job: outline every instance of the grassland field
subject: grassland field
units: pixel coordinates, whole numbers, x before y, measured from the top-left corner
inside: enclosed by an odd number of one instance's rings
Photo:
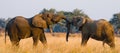
[[[55,36],[53,36],[49,33],[45,33],[47,40],[48,47],[46,48],[45,49],[40,41],[39,42],[37,48],[33,49],[33,42],[32,38],[30,38],[22,39],[20,42],[20,47],[17,49],[12,47],[9,37],[7,35],[7,41],[5,45],[4,40],[5,40],[4,37],[4,33],[1,37],[0,35],[0,53],[120,53],[120,39],[119,37],[115,37],[115,42],[116,48],[114,49],[110,49],[110,48],[106,43],[104,48],[101,41],[98,41],[90,38],[86,46],[84,47],[80,45],[81,43],[81,35],[80,33],[70,34],[69,40],[70,41],[66,42],[65,37],[66,33],[55,33],[54,32]]]

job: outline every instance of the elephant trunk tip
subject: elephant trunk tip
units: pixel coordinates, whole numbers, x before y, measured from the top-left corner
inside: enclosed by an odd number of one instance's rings
[[[66,42],[68,42],[68,39],[66,39]]]

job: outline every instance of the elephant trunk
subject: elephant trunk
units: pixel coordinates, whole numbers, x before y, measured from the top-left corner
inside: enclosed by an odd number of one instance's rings
[[[66,40],[66,42],[68,42],[69,32],[70,31],[67,31]]]
[[[70,22],[67,22],[67,26],[66,24],[67,29],[66,40],[68,43],[68,39],[70,30]]]

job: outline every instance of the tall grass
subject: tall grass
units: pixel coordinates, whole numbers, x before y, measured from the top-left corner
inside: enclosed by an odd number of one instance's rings
[[[0,53],[120,53],[120,38],[116,37],[115,39],[116,47],[115,49],[110,49],[110,48],[106,43],[104,48],[102,45],[102,42],[101,41],[97,41],[93,39],[89,39],[89,40],[86,46],[84,47],[83,47],[80,45],[81,41],[81,39],[80,34],[71,34],[71,37],[69,37],[69,41],[67,43],[65,40],[65,35],[67,34],[63,33],[55,33],[56,36],[53,37],[50,33],[46,33],[46,35],[48,46],[47,48],[44,48],[41,42],[39,41],[38,45],[36,49],[33,49],[33,42],[32,38],[23,39],[20,41],[20,45],[19,49],[13,48],[10,41],[8,37],[7,38],[7,42],[5,45],[4,40],[4,36],[1,36],[0,39]]]

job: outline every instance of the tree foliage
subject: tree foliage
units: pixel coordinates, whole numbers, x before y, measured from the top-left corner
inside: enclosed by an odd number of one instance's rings
[[[5,19],[4,18],[0,18],[0,28],[5,28],[6,22],[5,24]]]
[[[114,14],[112,20],[111,18],[110,23],[114,25],[115,28],[120,28],[120,13],[116,13],[118,14]]]

